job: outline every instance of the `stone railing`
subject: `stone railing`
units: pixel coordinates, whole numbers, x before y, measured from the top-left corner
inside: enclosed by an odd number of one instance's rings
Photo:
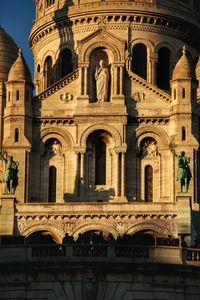
[[[186,261],[191,262],[199,262],[200,264],[200,249],[196,249],[193,248],[189,249],[185,249],[184,252],[184,257]]]
[[[50,245],[42,244],[34,245],[10,245],[0,246],[0,264],[6,263],[21,262],[25,261],[30,262],[35,261],[58,260],[70,261],[75,263],[79,260],[84,261],[94,261],[96,260],[104,262],[110,262],[114,261],[119,262],[121,261],[126,262],[132,261],[139,262],[164,263],[180,264],[187,263],[187,259],[184,259],[183,250],[189,253],[190,249],[184,249],[180,247],[170,246],[148,246],[138,245],[108,244],[110,245],[102,244],[86,244],[78,243],[80,244],[72,243],[74,244]]]
[[[66,76],[60,80],[50,86],[44,91],[40,94],[35,97],[34,98],[35,101],[39,100],[43,100],[48,97],[55,93],[64,87],[69,84],[73,81],[78,78],[79,74],[79,69],[76,69],[76,70]]]

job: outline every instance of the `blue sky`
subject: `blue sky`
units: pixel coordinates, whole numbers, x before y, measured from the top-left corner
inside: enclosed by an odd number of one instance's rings
[[[33,20],[35,19],[35,7],[34,0],[0,0],[0,23],[1,25],[9,35],[11,35],[15,42],[22,48],[24,56],[29,67],[33,75],[33,57],[29,45],[28,39]]]

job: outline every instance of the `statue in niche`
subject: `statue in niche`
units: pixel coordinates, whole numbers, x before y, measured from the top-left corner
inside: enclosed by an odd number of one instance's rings
[[[148,139],[150,140],[146,140],[143,145],[141,151],[142,149],[142,155],[143,157],[147,156],[152,157],[156,157],[158,154],[158,149],[157,142],[153,139]]]
[[[181,192],[183,192],[183,187],[185,187],[185,192],[188,192],[189,184],[190,181],[192,177],[189,165],[190,163],[190,158],[186,157],[184,151],[182,151],[180,155],[177,155],[173,150],[172,153],[174,153],[177,158],[177,163],[178,167],[177,172],[177,181],[179,181],[180,191]]]
[[[48,154],[55,156],[56,155],[61,155],[61,146],[58,140],[56,139],[54,139],[52,143],[49,145],[48,150]]]
[[[108,101],[108,96],[109,78],[109,73],[108,68],[104,66],[104,60],[100,60],[99,62],[99,66],[96,67],[95,76],[96,83],[96,87],[97,101],[100,102],[104,102]]]
[[[0,159],[4,161],[6,165],[5,171],[3,175],[3,182],[4,182],[6,187],[6,191],[5,194],[15,194],[15,191],[18,184],[18,171],[19,162],[15,161],[13,158],[13,156],[7,156],[7,153],[3,152],[1,152],[0,157]]]

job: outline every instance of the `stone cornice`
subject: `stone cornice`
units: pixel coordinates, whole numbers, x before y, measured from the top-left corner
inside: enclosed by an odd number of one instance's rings
[[[44,118],[40,117],[42,118],[34,118],[33,121],[35,125],[39,125],[43,127],[55,126],[72,125],[74,124],[74,120],[73,117],[69,116],[68,117],[56,118],[47,118],[49,117]]]
[[[154,117],[156,116],[148,117],[139,117],[141,116],[135,117],[130,117],[132,116],[128,117],[128,125],[139,125],[137,124],[144,125],[168,125],[170,121],[170,118],[168,117]]]
[[[106,28],[110,30],[117,29],[126,30],[130,25],[130,29],[144,31],[155,32],[163,34],[189,42],[195,44],[200,48],[200,45],[198,37],[200,33],[200,28],[193,24],[185,20],[183,20],[177,17],[173,17],[165,15],[149,13],[144,11],[145,12],[130,12],[129,14],[121,12],[120,14],[113,13],[111,14],[105,13],[100,16],[94,15],[80,16],[80,14],[76,17],[74,17],[69,20],[64,19],[60,19],[56,25],[52,20],[44,25],[38,27],[37,30],[33,31],[30,37],[30,41],[31,47],[35,47],[33,45],[56,30],[57,31],[63,28],[69,28],[71,27],[74,33],[96,31],[99,27],[99,23],[101,23],[103,17]]]

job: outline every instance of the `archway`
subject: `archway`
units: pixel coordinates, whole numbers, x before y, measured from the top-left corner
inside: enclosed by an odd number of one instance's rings
[[[86,146],[86,166],[87,186],[92,187],[100,186],[111,185],[112,180],[111,176],[112,172],[111,168],[113,163],[110,153],[111,149],[113,149],[115,144],[112,136],[107,132],[103,130],[96,130],[89,135],[87,139]]]
[[[25,241],[26,241],[26,244],[36,245],[39,244],[50,244],[55,245],[57,243],[56,239],[51,232],[43,230],[39,230],[41,231],[34,232],[27,237]]]

